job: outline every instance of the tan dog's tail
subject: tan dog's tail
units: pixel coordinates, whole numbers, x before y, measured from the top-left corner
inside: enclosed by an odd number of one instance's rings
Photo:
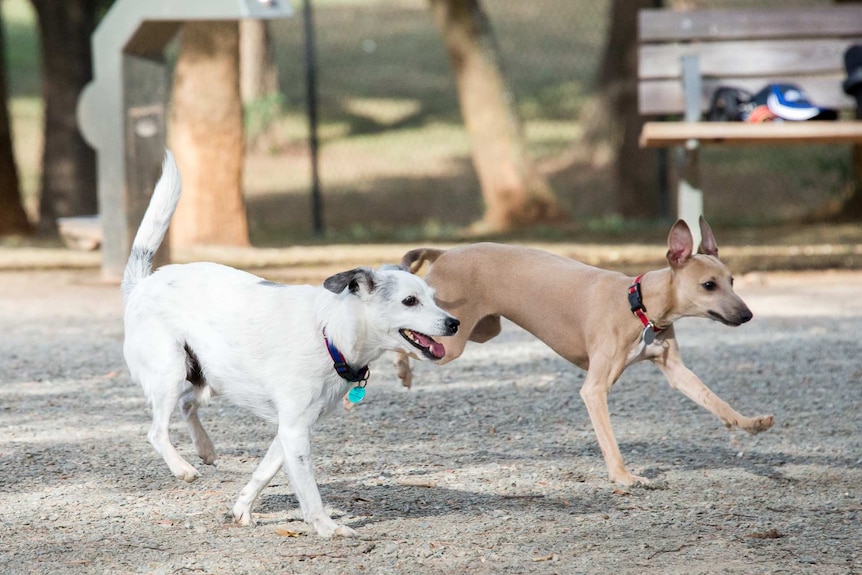
[[[420,270],[423,264],[427,261],[429,265],[435,261],[445,250],[430,248],[417,248],[406,253],[401,260],[401,267],[415,274]]]

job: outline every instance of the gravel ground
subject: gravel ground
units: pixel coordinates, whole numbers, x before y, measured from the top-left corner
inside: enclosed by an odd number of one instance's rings
[[[332,515],[359,531],[359,539],[320,539],[296,518],[296,501],[284,475],[277,476],[255,505],[258,526],[244,529],[229,522],[228,510],[274,435],[273,428],[219,399],[201,413],[220,456],[215,466],[198,466],[204,476],[192,485],[175,480],[145,439],[150,416],[140,389],[130,383],[122,358],[121,306],[118,287],[99,283],[96,271],[0,272],[0,573],[362,573],[384,574],[637,573],[862,573],[862,362],[862,273],[748,274],[737,282],[756,319],[736,330],[703,320],[683,320],[677,328],[686,363],[722,397],[744,414],[775,413],[776,427],[758,436],[726,431],[718,421],[667,386],[657,369],[641,364],[628,370],[610,396],[613,425],[630,470],[654,479],[651,488],[618,488],[607,481],[605,467],[578,390],[585,375],[511,323],[496,340],[469,348],[462,358],[448,366],[417,365],[413,390],[401,389],[388,356],[376,364],[365,402],[348,413],[339,411],[319,424],[312,448],[322,496]],[[185,457],[196,461],[185,427],[175,415],[172,434]]]

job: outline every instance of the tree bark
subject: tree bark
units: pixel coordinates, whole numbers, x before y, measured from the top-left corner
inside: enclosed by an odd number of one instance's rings
[[[249,104],[278,92],[277,72],[272,41],[267,21],[263,20],[241,20],[240,25],[240,89],[243,103]]]
[[[60,217],[96,214],[98,210],[94,151],[86,144],[78,130],[75,114],[78,95],[92,77],[92,69],[90,37],[95,28],[98,0],[31,0],[38,16],[43,67],[44,131],[44,148],[42,166],[39,229],[40,234],[55,235],[57,231],[56,219]]]
[[[655,150],[647,150],[639,147],[638,138],[645,119],[639,114],[637,89],[638,83],[637,56],[637,16],[639,9],[656,7],[656,0],[612,0],[609,11],[609,30],[598,77],[599,93],[585,113],[586,141],[596,149],[608,150],[616,185],[615,211],[624,217],[645,218],[658,216],[659,200],[657,154]]]
[[[242,20],[239,24],[240,90],[244,109],[246,145],[253,151],[265,151],[277,146],[277,138],[271,129],[275,121],[280,115],[282,103],[278,87],[277,69],[273,45],[268,22],[264,20]]]
[[[25,234],[30,232],[30,226],[25,212],[22,205],[19,176],[13,150],[10,116],[8,110],[8,89],[6,79],[5,56],[5,43],[2,13],[0,13],[0,236],[7,235]]]
[[[558,218],[564,213],[550,187],[528,156],[521,122],[514,104],[514,97],[505,80],[489,22],[478,0],[430,0],[432,12],[447,49],[451,65],[456,77],[461,112],[472,143],[472,156],[486,208],[482,224],[491,230],[504,230]]]
[[[172,221],[170,241],[172,246],[218,245],[247,246],[249,242],[245,205],[242,194],[243,123],[239,84],[239,32],[237,22],[189,22],[183,26],[179,56],[175,70],[169,133],[171,145],[183,177],[183,195]]]

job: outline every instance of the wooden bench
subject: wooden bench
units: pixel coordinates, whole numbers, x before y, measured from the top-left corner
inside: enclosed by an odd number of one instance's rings
[[[673,11],[668,9],[642,9],[639,13],[638,93],[640,114],[649,117],[666,116],[681,117],[681,121],[646,121],[640,136],[641,147],[682,146],[678,196],[678,214],[691,223],[703,210],[698,171],[698,148],[701,143],[733,145],[830,143],[855,145],[854,156],[862,159],[862,121],[850,119],[857,101],[843,92],[842,84],[845,78],[844,53],[851,45],[862,44],[862,4],[845,4],[812,8],[745,9]],[[705,122],[702,118],[716,89],[722,86],[741,88],[753,94],[770,83],[794,83],[801,87],[816,105],[845,112],[838,121],[773,122],[757,124],[738,122]],[[854,160],[857,181],[862,181],[862,162]]]

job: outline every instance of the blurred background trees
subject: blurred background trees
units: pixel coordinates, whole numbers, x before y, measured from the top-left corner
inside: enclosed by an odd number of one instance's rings
[[[585,230],[620,231],[650,225],[665,229],[656,150],[640,150],[635,143],[641,122],[635,106],[635,18],[638,7],[656,5],[655,1],[538,0],[514,3],[503,0],[401,0],[396,3],[328,0],[315,2],[317,41],[322,182],[328,240],[459,240],[524,224],[541,237],[568,238]],[[96,213],[93,159],[74,127],[75,100],[90,73],[89,34],[111,0],[0,0],[5,20],[5,77],[9,79],[9,97],[0,98],[0,233],[21,233],[24,212],[43,234],[54,234],[56,216]],[[248,221],[247,235],[256,246],[310,241],[308,135],[305,101],[304,38],[300,16],[240,33],[240,59],[260,65],[240,64],[239,87],[244,109],[245,150],[238,203],[227,210]],[[847,151],[839,146],[816,146],[804,149],[703,149],[702,166],[711,221],[717,224],[769,224],[800,221],[845,196],[850,172]],[[3,149],[4,114],[10,101],[15,153]],[[732,0],[686,0],[693,7],[740,6]],[[803,0],[752,0],[751,6],[811,4]],[[180,68],[176,84],[187,84],[193,72]],[[225,204],[213,185],[208,193],[216,206]],[[228,106],[235,110],[238,102],[233,86]],[[214,95],[210,90],[199,93],[197,104]],[[179,42],[168,54],[183,59]],[[194,111],[174,115],[192,122]]]
[[[78,94],[92,77],[92,65],[90,36],[95,29],[98,12],[110,2],[103,0],[31,0],[38,16],[40,42],[42,58],[42,99],[44,107],[43,140],[38,228],[42,235],[56,234],[56,218],[97,213],[97,196],[94,152],[84,141],[78,130],[75,116]]]
[[[645,119],[638,112],[638,94],[637,14],[639,9],[656,7],[662,1],[650,0],[610,0],[608,29],[597,73],[597,95],[582,115],[585,126],[587,144],[593,148],[593,154],[607,154],[605,158],[598,160],[611,166],[615,185],[615,204],[617,212],[624,218],[649,219],[664,215],[661,209],[657,157],[657,151],[653,149],[641,149],[637,142]]]
[[[456,79],[460,109],[471,141],[473,164],[478,177],[485,206],[481,229],[503,231],[516,227],[559,219],[563,212],[546,179],[537,169],[528,154],[520,115],[500,61],[501,56],[488,17],[478,0],[431,0],[430,5],[448,53],[451,66]]]
[[[29,233],[30,227],[21,199],[20,181],[14,154],[10,117],[7,105],[8,97],[4,31],[2,15],[0,10],[0,236]]]

